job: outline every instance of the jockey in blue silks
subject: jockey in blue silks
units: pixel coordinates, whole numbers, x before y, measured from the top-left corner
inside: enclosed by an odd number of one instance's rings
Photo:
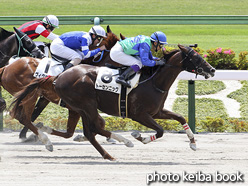
[[[130,76],[139,71],[142,67],[143,66],[148,66],[152,67],[156,65],[164,65],[164,61],[159,60],[159,59],[154,57],[151,52],[151,49],[154,49],[155,51],[156,52],[162,48],[166,43],[167,45],[167,40],[166,36],[163,32],[159,31],[153,33],[150,37],[142,35],[139,35],[135,37],[128,38],[124,40],[117,42],[110,52],[110,56],[112,60],[125,66],[129,66],[116,80],[116,82],[130,88],[131,87],[129,83],[127,81]]]
[[[95,55],[99,52],[106,49],[105,45],[104,45],[99,48],[90,51],[89,48],[90,45],[97,46],[102,41],[103,37],[106,37],[106,33],[104,29],[101,26],[97,25],[98,26],[94,26],[88,31],[90,32],[76,31],[68,32],[61,35],[57,38],[51,43],[51,52],[56,55],[63,58],[67,59],[71,61],[66,65],[65,70],[75,65],[77,65],[84,59],[91,57]]]

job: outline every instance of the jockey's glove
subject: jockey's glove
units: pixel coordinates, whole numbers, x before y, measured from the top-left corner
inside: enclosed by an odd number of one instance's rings
[[[158,60],[160,61],[156,61],[156,65],[161,66],[165,65],[165,62],[162,60]]]

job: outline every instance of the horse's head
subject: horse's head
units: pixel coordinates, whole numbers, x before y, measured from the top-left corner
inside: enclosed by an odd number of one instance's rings
[[[108,24],[107,29],[107,37],[103,39],[103,40],[100,45],[100,46],[105,45],[106,49],[109,50],[115,45],[118,40],[119,42],[119,39],[111,30]]]
[[[188,47],[178,44],[179,49],[181,50],[183,54],[181,64],[182,62],[182,68],[187,71],[190,72],[201,75],[205,77],[205,79],[207,79],[214,76],[215,72],[215,69],[207,62],[195,51],[192,48]]]

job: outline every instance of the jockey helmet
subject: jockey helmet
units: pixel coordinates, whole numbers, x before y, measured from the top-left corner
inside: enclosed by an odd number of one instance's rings
[[[97,25],[98,26],[93,26],[89,31],[90,34],[95,34],[96,36],[105,37],[106,37],[106,32],[105,31],[101,26]]]
[[[47,15],[49,16],[45,16],[42,21],[46,24],[47,24],[52,27],[56,28],[60,28],[58,27],[59,25],[59,21],[57,17],[53,15]]]
[[[159,43],[160,44],[164,45],[165,44],[169,44],[167,42],[167,38],[165,34],[163,32],[159,31],[156,32],[155,32],[151,35],[150,39],[155,42],[155,41]]]

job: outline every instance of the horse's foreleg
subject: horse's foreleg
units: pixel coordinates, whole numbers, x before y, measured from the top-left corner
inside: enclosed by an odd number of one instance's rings
[[[196,150],[196,145],[193,132],[192,131],[188,125],[184,117],[179,114],[177,114],[168,110],[164,109],[162,110],[152,118],[157,119],[172,119],[177,121],[181,123],[190,141],[190,147],[192,150]]]
[[[128,147],[132,147],[134,146],[132,142],[129,140],[118,134],[116,134],[112,132],[108,131],[104,129],[105,125],[105,121],[98,113],[98,117],[97,121],[99,121],[95,123],[94,132],[103,136],[105,136],[105,137],[114,139],[120,142],[122,142]]]
[[[111,160],[112,161],[116,159],[114,158],[105,150],[102,147],[96,140],[95,137],[95,133],[92,132],[89,125],[93,125],[94,127],[95,123],[88,123],[88,122],[85,117],[82,117],[83,123],[84,134],[89,141],[97,150],[102,156],[105,159]]]
[[[138,132],[133,132],[131,135],[139,141],[140,141],[145,144],[146,144],[157,139],[162,137],[164,132],[162,127],[156,123],[156,121],[148,114],[140,114],[138,115],[142,117],[136,118],[131,118],[134,120],[145,126],[154,130],[157,132],[156,135],[152,135],[148,137],[141,137],[141,134]]]
[[[47,126],[45,126],[41,123],[37,125],[38,128],[44,132],[46,132],[46,133],[62,137],[67,138],[68,138],[72,137],[75,131],[75,129],[80,118],[80,116],[77,112],[70,110],[69,109],[69,114],[67,124],[67,131],[65,132],[61,132],[53,129]]]
[[[129,140],[118,134],[116,134],[112,132],[111,134],[111,138],[112,138],[120,142],[122,142],[128,147],[133,147],[134,146],[132,142]]]

